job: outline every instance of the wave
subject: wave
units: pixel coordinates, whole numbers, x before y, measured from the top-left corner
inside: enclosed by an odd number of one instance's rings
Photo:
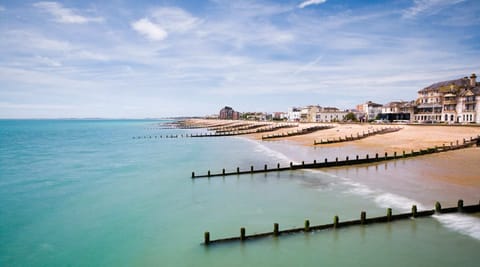
[[[268,157],[276,160],[279,161],[284,164],[288,164],[292,161],[295,165],[300,163],[294,161],[290,158],[284,154],[278,151],[272,149],[257,141],[247,138],[240,138],[243,140],[251,143],[255,145],[254,151],[258,153],[260,153],[267,156]]]
[[[464,235],[469,236],[475,239],[480,240],[480,218],[475,217],[463,214],[443,214],[441,215],[435,215],[431,216],[436,219],[445,227],[451,229]]]

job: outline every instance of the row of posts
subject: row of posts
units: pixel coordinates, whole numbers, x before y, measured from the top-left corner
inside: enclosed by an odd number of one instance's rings
[[[304,221],[304,226],[302,229],[298,229],[298,231],[311,232],[310,222],[308,219]],[[365,211],[361,211],[360,218],[360,224],[363,225],[367,224],[367,219]],[[244,241],[247,239],[245,227],[240,227],[240,241]],[[280,235],[279,224],[274,222],[273,232],[272,232],[275,237],[277,237]],[[210,237],[210,232],[204,232],[204,244],[208,246],[211,242]],[[387,223],[392,221],[392,208],[387,209],[386,219]],[[334,229],[338,228],[339,224],[339,216],[333,216],[333,227]],[[435,202],[435,213],[442,213],[442,208],[440,202]],[[417,206],[413,205],[411,209],[411,217],[416,218],[417,216]],[[458,212],[462,212],[464,204],[463,200],[458,200],[457,207]]]

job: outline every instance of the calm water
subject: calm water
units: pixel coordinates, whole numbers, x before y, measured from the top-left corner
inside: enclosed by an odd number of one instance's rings
[[[326,172],[302,171],[192,180],[190,172],[205,173],[209,168],[216,173],[222,169],[233,170],[238,166],[243,169],[277,163],[286,164],[295,158],[284,151],[296,150],[288,145],[269,144],[263,145],[243,138],[167,139],[132,139],[133,136],[149,136],[198,132],[198,130],[156,130],[148,129],[162,121],[14,120],[2,120],[0,124],[0,266],[318,266],[322,265],[357,266],[477,266],[474,256],[480,247],[480,221],[477,217],[457,215],[397,222],[386,225],[374,225],[272,238],[240,244],[234,243],[205,248],[202,244],[204,231],[210,231],[212,239],[236,235],[241,227],[246,227],[247,233],[270,231],[274,222],[279,223],[281,228],[299,227],[309,218],[312,224],[330,223],[334,214],[343,219],[358,218],[361,210],[366,210],[368,216],[383,215],[387,204],[397,212],[408,210],[411,205],[420,203],[404,189],[394,190],[385,183],[378,187],[367,179],[360,179],[362,171],[334,170]],[[378,170],[384,174],[399,172],[400,165]],[[364,177],[373,177],[377,171],[372,170]],[[440,193],[430,199],[443,199]],[[474,195],[480,192],[474,191],[467,194]]]

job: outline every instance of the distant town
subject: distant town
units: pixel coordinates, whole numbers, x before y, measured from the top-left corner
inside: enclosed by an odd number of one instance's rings
[[[218,115],[212,115],[207,117],[217,119],[268,121],[320,122],[387,122],[410,123],[444,123],[448,124],[461,123],[480,123],[480,83],[477,83],[475,73],[469,77],[465,77],[458,79],[435,83],[418,91],[418,95],[416,100],[408,101],[395,101],[385,104],[381,104],[370,101],[358,105],[354,108],[345,110],[341,110],[335,107],[323,107],[316,105],[310,105],[303,107],[291,107],[285,112],[275,112],[271,113],[259,112],[239,112],[228,106],[221,109]]]

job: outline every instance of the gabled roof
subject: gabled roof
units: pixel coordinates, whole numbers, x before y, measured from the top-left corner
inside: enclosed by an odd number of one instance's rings
[[[419,91],[419,93],[431,91],[437,91],[446,93],[452,91],[452,86],[453,84],[453,89],[456,90],[459,88],[463,88],[468,87],[470,82],[468,79],[462,78],[461,79],[451,80],[439,82],[433,84]]]

